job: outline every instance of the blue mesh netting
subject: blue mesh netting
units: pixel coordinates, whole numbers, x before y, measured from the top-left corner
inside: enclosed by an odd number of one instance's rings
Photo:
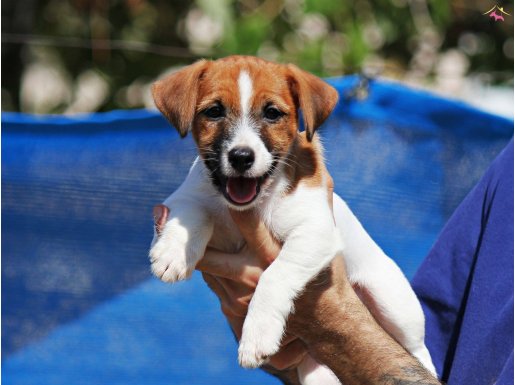
[[[219,309],[217,299],[205,286],[197,273],[191,281],[171,286],[150,278],[147,251],[152,233],[151,209],[181,183],[195,155],[195,147],[190,137],[182,141],[158,113],[146,111],[115,111],[75,117],[42,116],[2,113],[2,380],[7,384],[261,384],[279,382],[259,371],[245,371],[237,366],[236,345]],[[412,276],[450,214],[513,134],[513,122],[481,112],[464,105],[390,83],[379,81],[371,82],[368,97],[362,101],[344,97],[357,82],[356,76],[328,80],[340,91],[342,99],[334,113],[321,130],[329,169],[335,181],[336,190],[347,202],[380,246],[395,259],[408,276]]]

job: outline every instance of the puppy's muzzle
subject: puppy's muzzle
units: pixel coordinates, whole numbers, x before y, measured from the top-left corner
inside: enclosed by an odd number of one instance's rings
[[[229,151],[228,155],[228,159],[230,164],[234,170],[241,174],[250,169],[254,163],[255,159],[255,155],[253,150],[248,147],[235,147]]]
[[[248,146],[235,146],[227,154],[228,163],[234,172],[231,172],[232,176],[228,176],[226,180],[224,195],[229,201],[235,205],[242,206],[249,204],[256,198],[260,190],[260,185],[264,177],[244,176],[247,172],[251,172],[253,166],[255,165],[256,157],[254,150]]]

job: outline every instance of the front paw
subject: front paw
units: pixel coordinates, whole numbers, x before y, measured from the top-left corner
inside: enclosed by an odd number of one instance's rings
[[[163,234],[161,238],[154,244],[149,253],[151,264],[151,270],[154,275],[165,282],[171,283],[190,278],[194,269],[198,259],[193,256],[187,254],[187,245],[173,238],[167,237]]]
[[[242,336],[238,351],[238,359],[241,366],[245,368],[256,368],[266,363],[270,357],[279,351],[284,327],[280,322],[270,322],[269,316],[271,315],[267,314],[265,319],[260,320],[256,320],[252,317],[247,316],[244,324]]]

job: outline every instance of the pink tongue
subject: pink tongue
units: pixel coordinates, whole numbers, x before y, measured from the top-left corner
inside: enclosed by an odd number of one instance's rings
[[[227,185],[227,192],[230,198],[235,202],[241,204],[247,203],[251,201],[257,194],[257,180],[254,178],[232,177],[228,178]]]

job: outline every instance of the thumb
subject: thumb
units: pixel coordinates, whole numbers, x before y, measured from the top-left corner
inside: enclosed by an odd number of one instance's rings
[[[274,261],[281,249],[281,245],[273,236],[254,210],[237,211],[231,209],[230,212],[233,220],[238,227],[246,242],[248,247],[255,252],[259,259],[260,259],[268,265]]]

